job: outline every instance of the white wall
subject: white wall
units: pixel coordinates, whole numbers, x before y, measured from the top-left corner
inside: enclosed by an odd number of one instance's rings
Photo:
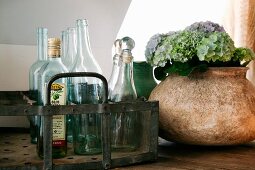
[[[30,66],[36,59],[36,27],[46,27],[49,31],[49,37],[60,37],[61,31],[71,26],[75,26],[75,20],[78,19],[84,18],[88,19],[89,24],[90,42],[91,40],[92,51],[103,71],[103,75],[107,78],[109,78],[112,65],[112,45],[116,37],[131,0],[63,0],[21,0],[1,0],[0,3],[0,91],[24,90],[28,90],[28,71]],[[0,127],[7,126],[27,126],[26,118],[12,117],[0,117]]]

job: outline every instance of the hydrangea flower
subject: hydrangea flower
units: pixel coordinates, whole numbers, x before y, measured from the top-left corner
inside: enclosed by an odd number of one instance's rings
[[[158,73],[153,75],[159,80],[163,78],[169,74],[176,73],[180,75],[188,75],[195,69],[201,70],[205,70],[209,66],[240,66],[242,60],[246,64],[250,61],[255,58],[255,55],[252,50],[245,48],[235,48],[234,42],[231,38],[225,31],[223,27],[216,23],[208,21],[204,22],[197,22],[187,27],[183,30],[179,31],[172,31],[165,34],[157,34],[151,37],[149,41],[146,46],[145,54],[147,62],[153,66],[160,67],[154,70]]]
[[[185,30],[190,31],[198,31],[207,33],[216,32],[225,32],[225,29],[223,27],[216,23],[210,21],[207,21],[203,22],[196,22],[189,26],[185,28]]]
[[[238,61],[238,60],[242,61],[242,63],[243,65],[252,60],[255,58],[255,54],[251,49],[247,48],[239,47],[240,48],[236,48],[234,54],[233,59],[234,61]]]
[[[197,53],[197,55],[200,61],[208,61],[206,62],[214,61],[212,62],[218,61],[227,62],[225,61],[230,61],[233,56],[235,50],[234,43],[234,42],[228,34],[224,32],[214,32],[207,38],[204,37],[202,40],[200,45],[196,47]]]
[[[149,63],[153,66],[164,66],[166,62],[165,60],[166,60],[165,56],[162,55],[158,57],[155,57],[155,53],[158,56],[160,53],[161,52],[165,50],[165,48],[164,47],[160,47],[160,45],[162,42],[165,36],[164,34],[156,34],[151,37],[146,46],[145,54],[147,62]]]
[[[166,46],[168,45],[170,48],[167,49],[166,52],[170,57],[173,61],[184,62],[182,63],[186,62],[193,57],[196,56],[196,48],[200,43],[203,37],[204,37],[204,33],[200,32],[190,31],[183,30],[185,31],[179,31],[167,37],[165,41],[162,43]]]

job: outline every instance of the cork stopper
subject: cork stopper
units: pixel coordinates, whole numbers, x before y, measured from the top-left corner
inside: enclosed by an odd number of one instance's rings
[[[60,57],[60,52],[61,46],[60,48],[61,42],[59,38],[49,38],[48,41],[48,57],[56,58],[54,57]]]

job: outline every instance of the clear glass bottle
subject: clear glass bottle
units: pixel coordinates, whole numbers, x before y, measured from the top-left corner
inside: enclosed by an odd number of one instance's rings
[[[39,73],[40,69],[47,63],[47,40],[48,32],[47,28],[43,28],[39,27],[41,28],[37,28],[37,61],[33,63],[34,64],[30,67],[29,74],[29,94],[31,99],[35,101],[36,102],[32,105],[38,105],[38,97],[39,91],[38,93],[39,85],[39,77],[40,79]],[[38,116],[28,116],[28,117],[30,124],[30,129],[31,143],[37,144],[37,137],[36,133],[37,129],[37,122]]]
[[[63,73],[68,72],[66,68],[61,61],[60,54],[60,39],[56,38],[49,38],[48,41],[48,59],[49,61],[45,69],[41,71],[41,83],[40,96],[44,106],[46,103],[46,86],[49,81],[51,77],[59,73]],[[60,158],[66,156],[67,150],[66,127],[66,117],[63,115],[53,115],[53,132],[52,155],[53,158]],[[51,90],[51,105],[66,105],[67,101],[67,82],[65,78],[61,79],[57,79],[52,85]],[[39,156],[43,158],[43,139],[44,133],[48,133],[43,131],[43,125],[44,123],[42,117],[40,117],[39,122],[40,122],[38,130],[38,134],[37,151]]]
[[[133,57],[131,51],[134,47],[135,43],[132,39],[128,37],[124,37],[121,41],[122,51],[120,58],[120,65],[118,78],[115,86],[112,92],[110,97],[110,101],[114,102],[133,101],[137,99],[137,96],[134,84],[133,77]],[[137,125],[138,119],[138,112],[123,112],[121,113],[111,113],[112,123],[112,131],[111,146],[114,151],[132,151],[136,149],[138,145],[138,138],[136,135],[139,129]]]
[[[66,51],[65,58],[62,58],[62,61],[64,65],[65,65],[69,72],[71,72],[74,64],[75,59],[77,52],[77,39],[76,28],[72,27],[68,27],[66,31],[67,36]],[[72,143],[73,139],[73,135],[72,128],[73,124],[72,123],[72,117],[71,115],[67,115],[67,141],[70,143]],[[72,87],[69,85],[70,81],[69,77],[68,79],[68,88]],[[68,89],[68,94],[70,91],[72,89]],[[68,99],[69,102],[71,99]],[[69,93],[68,95],[70,97]],[[71,103],[67,103],[69,104]]]
[[[73,145],[75,153],[81,155],[88,155],[97,154],[102,152],[101,143],[101,114],[92,113],[88,114],[72,115],[73,126]],[[83,19],[76,20],[77,34],[77,54],[75,63],[73,67],[72,72],[91,72],[102,73],[101,69],[97,63],[91,51],[89,39],[88,25],[87,20]],[[77,78],[71,78],[71,91],[69,95],[71,95],[69,98],[71,103],[76,104],[95,104],[102,103],[103,91],[101,79],[93,78],[75,77]]]
[[[119,60],[121,52],[121,50],[120,39],[116,39],[118,40],[115,40],[114,45],[115,53],[113,57],[113,65],[111,74],[110,78],[108,82],[108,93],[110,97],[112,92],[112,91],[114,88],[115,84],[116,84],[119,72]]]

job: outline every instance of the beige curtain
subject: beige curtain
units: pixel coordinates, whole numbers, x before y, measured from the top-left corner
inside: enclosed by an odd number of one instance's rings
[[[254,52],[255,50],[255,0],[228,0],[228,3],[226,11],[226,17],[224,20],[224,27],[225,27],[227,32],[228,32],[235,42],[236,47],[241,47],[239,46],[247,47],[253,49]],[[247,73],[247,77],[255,86],[255,61],[253,61],[248,65],[249,69]]]

